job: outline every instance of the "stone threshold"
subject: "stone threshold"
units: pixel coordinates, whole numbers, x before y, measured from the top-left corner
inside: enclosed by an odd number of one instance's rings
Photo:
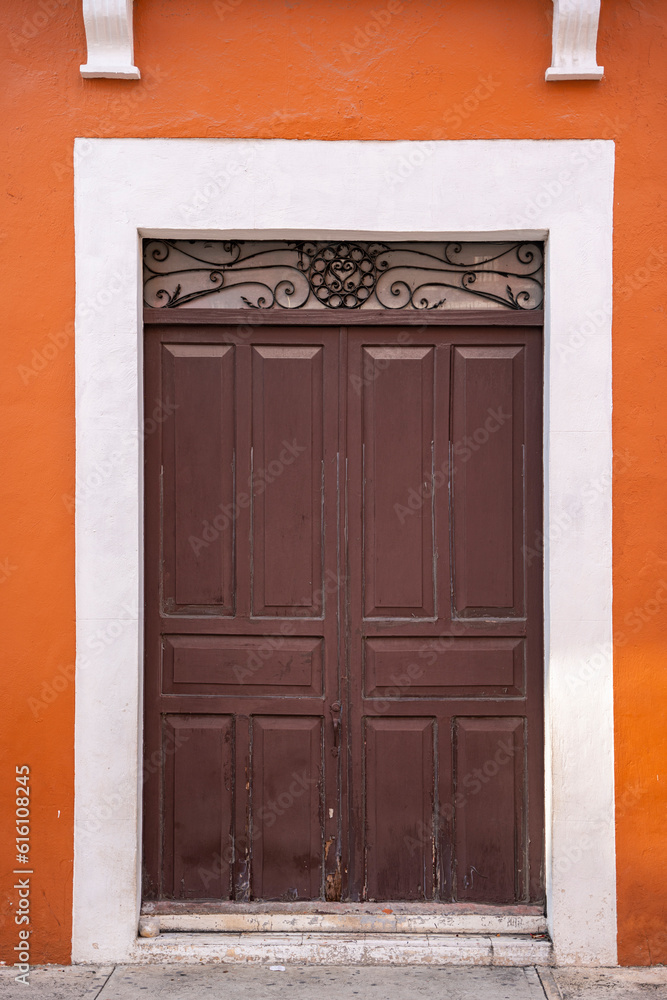
[[[130,961],[142,964],[219,962],[229,964],[242,963],[328,965],[444,965],[517,966],[548,966],[554,962],[551,941],[544,935],[499,933],[495,934],[427,933],[316,933],[258,933],[208,932],[186,933],[170,931],[151,938],[137,937]]]
[[[473,906],[469,904],[399,903],[366,904],[352,903],[200,903],[175,901],[143,904],[139,928],[140,936],[153,937],[160,933],[244,933],[267,934],[281,933],[356,934],[522,934],[545,935],[547,930],[546,919],[540,908],[525,906]]]

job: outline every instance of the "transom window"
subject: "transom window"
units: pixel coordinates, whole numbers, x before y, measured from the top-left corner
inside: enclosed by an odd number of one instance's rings
[[[148,239],[144,241],[144,303],[149,308],[214,307],[225,309],[392,310],[427,310],[486,309],[539,310],[544,304],[544,255],[542,243],[518,242],[374,242],[338,239],[332,240],[258,241],[162,240]]]

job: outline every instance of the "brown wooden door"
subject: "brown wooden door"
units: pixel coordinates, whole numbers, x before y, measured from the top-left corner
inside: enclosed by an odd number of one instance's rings
[[[148,326],[146,341],[146,416],[162,401],[161,417],[146,437],[145,898],[169,900],[430,900],[508,903],[541,902],[543,822],[541,560],[535,555],[541,522],[541,332],[529,327],[309,325],[255,328],[214,325]]]
[[[146,444],[147,636],[146,745],[148,764],[146,787],[146,891],[149,896],[184,899],[320,899],[337,855],[338,813],[330,817],[324,804],[338,802],[338,757],[334,757],[329,707],[339,700],[339,612],[337,591],[327,592],[321,581],[338,579],[337,503],[338,401],[337,344],[330,343],[323,330],[281,328],[265,331],[257,345],[225,343],[235,330],[204,328],[175,333],[151,331],[146,343],[146,400],[164,399],[171,414]]]

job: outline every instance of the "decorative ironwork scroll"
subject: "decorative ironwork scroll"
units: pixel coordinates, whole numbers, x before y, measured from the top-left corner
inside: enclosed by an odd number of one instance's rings
[[[175,308],[184,305],[233,309],[381,309],[423,310],[477,308],[532,310],[543,308],[543,244],[524,242],[374,242],[340,239],[316,241],[224,241],[148,239],[144,241],[144,302],[150,308]]]

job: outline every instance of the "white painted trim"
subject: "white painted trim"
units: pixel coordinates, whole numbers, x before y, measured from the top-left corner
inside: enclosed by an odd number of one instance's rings
[[[582,80],[598,80],[603,77],[604,68],[597,65],[596,51],[601,0],[554,0],[552,52],[552,66],[547,69],[545,77],[547,81]]]
[[[79,68],[83,78],[99,78],[140,79],[140,70],[134,65],[133,46],[133,0],[83,0],[83,12],[88,54],[86,63]]]
[[[355,234],[360,238],[548,238],[545,344],[545,507],[546,789],[548,921],[558,963],[613,965],[616,961],[616,918],[613,755],[611,504],[611,354],[613,142],[601,140],[386,142],[200,139],[89,139],[75,141],[77,506],[76,517],[77,664],[73,956],[75,962],[124,962],[136,957],[140,875],[142,662],[142,334],[139,235],[225,238],[314,237]]]

